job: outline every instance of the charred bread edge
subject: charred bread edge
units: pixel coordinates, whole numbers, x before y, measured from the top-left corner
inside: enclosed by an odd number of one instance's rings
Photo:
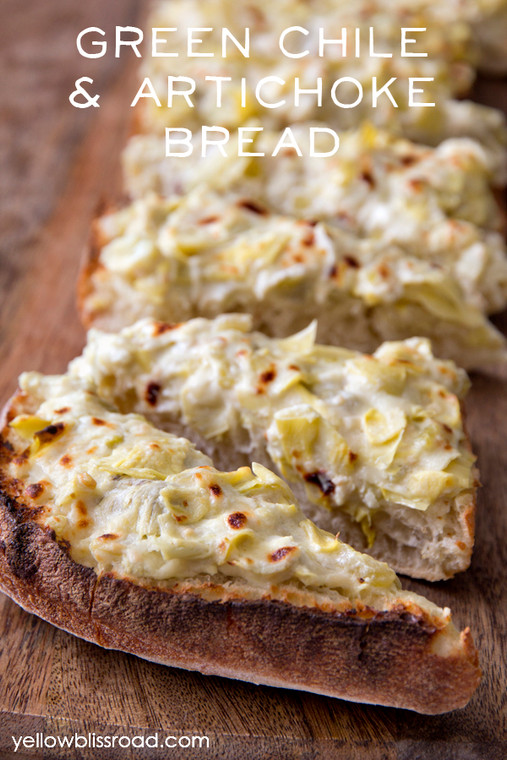
[[[390,610],[354,609],[326,610],[272,599],[249,599],[219,585],[188,582],[179,589],[107,574],[100,575],[72,560],[67,542],[57,540],[53,530],[36,522],[43,508],[28,508],[22,498],[24,483],[5,476],[5,466],[17,453],[3,433],[0,438],[0,588],[24,609],[73,634],[106,648],[123,650],[158,663],[272,686],[299,689],[355,701],[401,707],[432,715],[465,706],[480,681],[479,659],[468,627],[455,639],[447,624],[433,619],[419,608],[394,599]],[[202,597],[211,586],[221,599],[210,601]],[[20,398],[18,394],[4,414],[8,419]]]
[[[224,588],[224,601],[207,601],[197,594],[153,587],[109,574],[101,576],[72,560],[64,543],[57,543],[53,532],[36,524],[17,501],[1,491],[0,589],[26,609],[59,627],[106,648],[123,650],[162,664],[274,686],[304,690],[349,700],[407,708],[432,715],[465,706],[479,682],[478,658],[468,628],[461,634],[460,647],[446,657],[431,651],[437,636],[446,634],[429,621],[407,611],[401,601],[390,610],[366,619],[352,609],[346,612],[325,612],[317,608],[301,607],[274,600],[245,600],[228,598]]]
[[[81,264],[76,287],[77,306],[78,314],[83,325],[87,329],[93,327],[96,314],[88,311],[87,300],[94,291],[94,276],[98,270],[105,269],[100,260],[102,248],[106,245],[107,241],[102,237],[99,227],[99,223],[102,216],[106,211],[112,212],[119,209],[119,207],[108,203],[107,208],[103,207],[101,211],[98,211],[92,223],[88,244],[85,248],[81,260]]]

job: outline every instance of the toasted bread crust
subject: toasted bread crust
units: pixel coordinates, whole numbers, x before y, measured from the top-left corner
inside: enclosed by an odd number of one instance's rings
[[[6,464],[21,452],[14,450],[5,430],[0,438],[0,589],[28,611],[73,634],[107,648],[119,649],[162,664],[269,685],[293,688],[356,701],[402,707],[430,714],[448,711],[465,705],[481,679],[477,655],[468,629],[455,639],[446,620],[434,619],[412,603],[396,599],[386,611],[346,608],[330,605],[301,606],[270,597],[269,588],[262,599],[251,597],[237,589],[197,579],[172,586],[100,574],[73,561],[67,543],[59,541],[43,520],[43,508],[28,508],[23,499],[24,483],[6,476]],[[24,403],[19,394],[7,409],[6,419]]]
[[[76,287],[76,301],[79,316],[84,327],[88,329],[94,326],[97,315],[89,310],[87,303],[89,297],[94,294],[95,286],[94,279],[97,273],[103,266],[100,261],[102,249],[106,242],[101,234],[99,222],[104,210],[98,212],[93,222],[92,222],[88,245],[85,249],[81,260],[81,264]],[[109,210],[113,210],[113,206],[108,206]]]

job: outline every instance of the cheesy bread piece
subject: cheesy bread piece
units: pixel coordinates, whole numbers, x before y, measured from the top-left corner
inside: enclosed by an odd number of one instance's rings
[[[182,127],[197,131],[203,125],[219,125],[232,130],[256,117],[264,126],[278,129],[292,123],[317,119],[340,131],[356,127],[366,119],[383,128],[422,143],[435,145],[450,136],[474,137],[486,146],[498,175],[505,177],[506,124],[499,111],[458,99],[470,90],[475,76],[476,53],[472,26],[454,9],[446,17],[427,4],[371,2],[315,2],[278,0],[267,10],[262,0],[240,4],[234,0],[178,0],[156,4],[146,27],[168,29],[158,50],[171,56],[144,56],[141,73],[152,83],[137,107],[137,124],[140,131],[162,133],[165,127]],[[425,29],[412,35],[418,42],[407,47],[410,53],[428,53],[422,57],[401,56],[401,28]],[[227,28],[244,47],[246,27],[250,30],[250,46],[246,57],[236,44],[229,42],[223,58],[222,28]],[[319,55],[319,28],[324,39],[337,39],[347,30],[347,56],[340,46],[324,46],[323,54]],[[281,53],[279,40],[283,30],[298,27],[309,33],[294,32],[284,41],[289,53],[307,53],[295,59]],[[426,108],[410,104],[408,78],[417,78],[416,86],[424,91],[412,100],[435,105]],[[190,45],[195,56],[189,56],[188,27],[200,28],[202,43]],[[172,77],[188,78],[173,87],[191,93],[187,98],[176,92],[168,106]],[[335,93],[338,104],[332,101],[333,83],[347,77],[359,83],[360,93],[356,85],[341,84]],[[322,98],[305,93],[297,99],[296,90],[315,90],[321,82]],[[380,94],[374,106],[373,93],[389,83],[389,95]],[[370,28],[375,34],[374,55],[369,54]],[[359,29],[361,45],[356,56],[355,29]],[[266,76],[270,80],[258,91],[258,85]],[[222,79],[219,98],[215,79]],[[378,53],[393,55],[379,58]]]
[[[89,391],[77,390],[69,376],[47,377],[32,373],[22,376],[20,392],[9,403],[0,443],[0,588],[29,611],[70,632],[108,648],[121,649],[164,664],[266,684],[307,690],[353,700],[400,706],[429,713],[441,712],[465,705],[477,685],[480,673],[469,629],[459,635],[448,613],[421,596],[401,590],[399,580],[387,566],[355,551],[305,518],[286,485],[260,464],[222,473],[187,441],[158,430],[139,415],[122,415]]]
[[[185,194],[203,187],[255,202],[275,213],[312,221],[325,221],[360,237],[397,245],[409,254],[444,267],[452,262],[452,274],[459,282],[471,302],[488,312],[500,311],[507,306],[507,260],[505,240],[505,213],[494,189],[484,150],[474,140],[447,140],[436,148],[421,146],[377,130],[371,125],[342,135],[338,153],[331,157],[309,157],[309,125],[296,125],[293,130],[303,155],[293,150],[282,150],[275,156],[271,155],[281,136],[280,132],[262,132],[250,148],[251,153],[264,154],[237,158],[237,148],[225,156],[218,150],[202,158],[200,141],[196,139],[192,156],[187,158],[164,158],[164,140],[154,135],[139,135],[130,140],[124,152],[124,171],[127,190],[133,198],[141,198],[151,191],[166,197]]]
[[[434,360],[428,342],[420,338],[382,345],[372,356],[315,343],[316,325],[281,341],[250,331],[249,317],[231,314],[212,321],[198,319],[176,327],[145,320],[114,335],[91,329],[83,355],[71,363],[68,376],[124,411],[141,412],[161,427],[188,436],[223,468],[238,467],[255,460],[278,470],[291,484],[306,513],[321,527],[341,535],[345,541],[391,564],[397,571],[432,580],[447,578],[468,567],[472,548],[476,474],[460,411],[460,402],[468,386],[466,374],[449,362]]]
[[[505,338],[488,321],[478,303],[483,299],[476,292],[469,298],[471,265],[467,268],[467,254],[459,248],[442,248],[433,260],[422,248],[414,247],[410,255],[400,247],[372,238],[363,239],[334,225],[301,220],[268,212],[266,208],[246,199],[198,190],[183,198],[164,199],[151,194],[115,213],[107,214],[96,222],[92,247],[82,273],[79,291],[79,305],[84,324],[114,331],[146,316],[173,323],[199,316],[214,317],[223,312],[246,312],[252,314],[254,327],[275,336],[285,336],[306,326],[311,319],[318,318],[320,341],[371,352],[381,341],[402,339],[417,334],[431,338],[436,355],[453,358],[462,366],[479,368],[506,359]]]

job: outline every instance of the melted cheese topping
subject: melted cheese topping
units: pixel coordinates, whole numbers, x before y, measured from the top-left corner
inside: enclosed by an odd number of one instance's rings
[[[99,224],[99,237],[105,244],[100,255],[102,267],[94,276],[92,293],[86,298],[85,309],[95,315],[105,314],[105,326],[124,326],[145,315],[164,321],[182,321],[197,316],[213,317],[223,312],[244,311],[254,314],[256,326],[276,335],[285,335],[317,317],[326,340],[369,351],[382,340],[412,336],[415,324],[422,334],[431,337],[438,353],[458,358],[465,367],[499,359],[504,351],[504,338],[487,320],[481,309],[468,300],[454,277],[466,267],[467,255],[456,261],[456,251],[443,245],[437,261],[413,255],[373,237],[363,240],[335,226],[322,223],[315,224],[267,212],[254,203],[203,191],[196,191],[185,198],[164,200],[152,194],[116,213],[103,217]]]
[[[193,155],[187,158],[164,158],[163,139],[153,135],[140,135],[131,139],[124,156],[127,186],[131,196],[140,198],[152,190],[166,197],[185,194],[204,185],[218,192],[256,201],[273,212],[309,220],[322,220],[337,225],[356,236],[398,245],[408,255],[443,266],[460,283],[469,301],[488,311],[499,311],[507,305],[507,259],[504,240],[500,232],[503,221],[500,209],[491,187],[491,177],[484,152],[480,145],[470,140],[448,140],[435,149],[419,146],[379,131],[370,125],[341,136],[340,148],[336,156],[325,158],[308,157],[308,127],[296,126],[293,131],[303,152],[302,158],[292,151],[283,151],[276,156],[271,154],[281,135],[275,132],[261,133],[251,150],[266,155],[238,158],[234,146],[226,158],[217,150],[202,159],[199,140],[195,141]]]
[[[72,559],[99,572],[115,571],[123,576],[166,581],[217,574],[242,579],[255,586],[269,589],[270,584],[296,583],[311,589],[331,589],[346,598],[372,602],[399,594],[400,582],[387,565],[359,553],[305,519],[286,484],[259,464],[226,473],[217,471],[206,456],[197,451],[189,441],[157,430],[140,415],[115,413],[92,393],[78,390],[71,376],[50,377],[32,373],[21,376],[21,387],[37,410],[31,415],[19,415],[9,424],[18,449],[27,447],[27,457],[16,458],[11,465],[12,475],[29,482],[25,492],[28,503],[44,504],[39,520],[54,530],[58,538],[69,542]]]
[[[182,424],[206,441],[228,441],[236,464],[261,442],[282,474],[291,481],[305,484],[310,500],[352,514],[368,535],[372,513],[390,503],[424,511],[439,503],[446,512],[454,499],[474,491],[474,458],[468,449],[462,423],[459,400],[469,385],[465,374],[451,363],[434,360],[427,340],[415,339],[382,345],[373,356],[315,344],[315,326],[282,341],[249,332],[250,318],[231,314],[212,321],[200,319],[172,328],[145,320],[113,336],[92,329],[83,356],[70,363],[69,374],[74,381],[94,389],[102,398],[127,410],[156,415],[157,422]]]
[[[491,8],[483,4],[479,13],[477,3],[418,3],[357,0],[353,3],[330,0],[280,0],[267,11],[263,0],[239,4],[233,0],[175,0],[156,4],[148,26],[176,29],[171,35],[170,50],[179,54],[179,58],[149,58],[144,60],[143,75],[150,77],[163,107],[158,109],[152,100],[145,101],[140,120],[146,131],[172,126],[194,127],[217,124],[233,129],[253,118],[261,118],[264,125],[279,128],[296,121],[318,119],[342,130],[356,126],[366,119],[373,119],[376,125],[426,144],[437,144],[447,137],[459,134],[479,138],[492,153],[492,166],[505,172],[505,125],[493,109],[457,101],[453,97],[468,92],[473,81],[476,52],[472,38],[481,18],[491,19]],[[318,30],[325,28],[327,38],[339,37],[342,28],[361,28],[363,43],[362,55],[342,57],[339,49],[318,58]],[[352,109],[339,109],[328,97],[332,84],[342,77],[352,77],[361,83],[364,93],[363,103]],[[249,91],[254,91],[256,83],[265,76],[278,76],[285,85],[270,85],[270,98],[275,102],[285,99],[284,106],[274,109],[262,108],[252,96],[244,108],[241,101],[240,80],[244,76]],[[175,60],[179,76],[187,76],[198,82],[192,110],[181,96],[174,99],[171,108],[167,108],[167,76],[175,74]],[[310,51],[308,56],[297,59],[284,57],[277,46],[281,31],[291,26],[301,26],[309,31],[309,35],[298,39],[299,46]],[[244,28],[249,27],[254,44],[248,59],[230,44],[226,60],[221,57],[221,27],[229,28],[241,41]],[[429,53],[427,57],[400,57],[400,27],[426,29],[415,49]],[[407,77],[426,77],[432,80],[424,83],[425,99],[436,104],[433,108],[408,107]],[[213,54],[207,59],[187,57],[187,27],[211,29],[211,33],[206,32],[202,51]],[[322,78],[324,97],[321,107],[313,96],[302,97],[299,105],[295,107],[293,93],[296,76],[302,89],[315,88],[317,77]],[[371,96],[373,76],[381,85],[393,78],[390,89],[399,108],[394,108],[386,97],[373,109]],[[205,76],[230,76],[233,82],[226,83],[220,108],[216,108],[216,95]],[[366,48],[370,26],[375,29],[376,49],[394,53],[392,58],[370,57]],[[351,101],[358,93],[354,87]],[[505,11],[502,15],[505,30]]]

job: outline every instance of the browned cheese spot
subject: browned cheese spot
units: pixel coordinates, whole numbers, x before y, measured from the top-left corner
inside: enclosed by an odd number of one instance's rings
[[[267,210],[259,204],[251,200],[245,199],[246,200],[241,200],[237,202],[238,207],[243,208],[253,213],[260,215],[267,215]]]
[[[98,540],[108,541],[109,540],[115,540],[119,538],[119,536],[115,534],[110,533],[106,533],[98,537]]]
[[[273,364],[271,367],[266,371],[261,374],[260,379],[262,383],[267,384],[273,381],[276,377],[276,369]]]
[[[64,431],[65,427],[64,423],[55,423],[57,424],[52,424],[41,430],[35,433],[35,437],[39,440],[40,444],[44,444],[52,442],[61,435]]]
[[[346,263],[349,267],[358,269],[360,266],[359,262],[352,256],[348,255],[344,257],[345,264]]]
[[[219,221],[219,216],[213,215],[215,216],[210,216],[199,219],[198,224],[201,225],[206,225],[214,223],[218,221]]]
[[[71,465],[72,464],[72,460],[71,456],[66,454],[59,460],[59,462],[62,466],[67,467]]]
[[[56,415],[57,414],[64,414],[69,412],[70,411],[70,407],[63,407],[57,410],[55,410]]]
[[[160,384],[153,382],[151,382],[146,386],[145,397],[146,400],[149,405],[154,406],[157,404],[158,396],[161,390]]]
[[[309,231],[304,237],[302,240],[302,244],[309,247],[314,245],[315,243],[315,234],[313,231]]]
[[[405,155],[401,157],[401,162],[403,166],[408,167],[412,166],[416,163],[418,162],[418,157],[414,155],[410,154],[405,154]]]
[[[181,325],[175,323],[171,323],[171,324],[158,321],[155,321],[153,325],[153,335],[156,337],[163,334],[168,331],[175,329]]]
[[[348,453],[348,457],[349,461],[351,464],[355,462],[358,458],[358,454],[350,450]]]
[[[364,170],[361,174],[361,179],[365,182],[372,188],[375,186],[375,180],[370,170]]]
[[[293,552],[297,550],[297,547],[282,547],[269,555],[269,560],[273,562],[277,562],[282,560]]]
[[[227,519],[228,523],[232,529],[241,529],[246,524],[247,520],[246,516],[242,512],[237,512],[229,515]]]
[[[424,182],[420,179],[411,179],[408,183],[412,190],[417,193],[422,191],[424,187]]]
[[[87,517],[88,515],[86,505],[80,500],[76,502],[76,508],[79,514],[83,517]]]
[[[265,393],[265,386],[274,381],[276,377],[276,367],[272,364],[268,369],[260,374],[259,379],[259,383],[257,387],[257,394],[259,395]]]
[[[39,497],[43,493],[44,489],[43,483],[35,483],[28,485],[26,489],[26,493],[30,498],[35,499]]]
[[[103,419],[95,417],[92,418],[92,423],[97,426],[104,426],[107,424]]]
[[[210,491],[214,494],[214,496],[218,497],[222,495],[222,490],[219,484],[210,484],[209,487]]]
[[[323,494],[327,496],[334,492],[335,486],[331,479],[327,475],[324,470],[320,470],[312,473],[307,473],[303,476],[307,482],[315,485],[321,490]]]

